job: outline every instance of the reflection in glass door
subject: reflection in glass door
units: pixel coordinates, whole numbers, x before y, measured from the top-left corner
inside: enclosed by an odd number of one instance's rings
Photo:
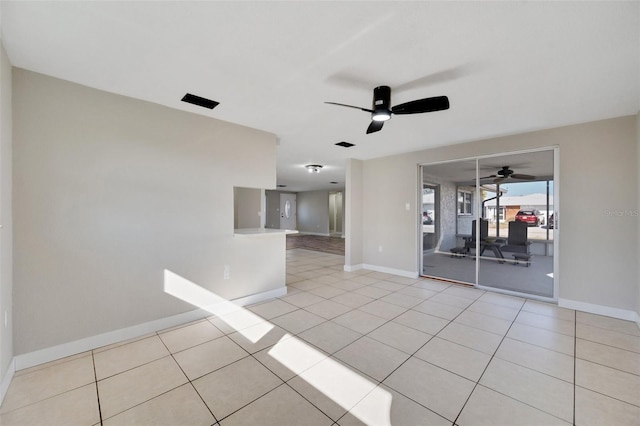
[[[478,286],[487,287],[544,297],[553,298],[554,288],[553,230],[548,226],[554,207],[554,158],[552,150],[493,157],[479,160],[479,169],[482,177],[489,176],[480,180],[480,191],[482,203],[482,218],[488,222],[488,235],[483,241],[484,248],[479,263]]]
[[[428,253],[433,252],[438,241],[438,227],[435,222],[439,219],[437,204],[439,204],[438,189],[437,185],[429,184],[423,184],[422,201],[422,223],[423,245],[423,253]]]
[[[423,275],[471,284],[479,287],[549,299],[556,298],[554,271],[554,249],[557,243],[557,231],[553,218],[558,206],[554,199],[554,149],[548,149],[468,160],[426,165],[422,166],[422,178],[423,215],[421,229],[424,249],[421,254]],[[426,228],[430,211],[430,201],[432,194],[434,202],[433,230]],[[434,233],[435,240],[430,239],[429,230]]]
[[[422,181],[421,194],[423,203],[420,230],[424,248],[421,254],[423,276],[441,278],[451,281],[457,281],[469,284],[476,284],[476,274],[474,262],[470,261],[467,252],[467,247],[471,247],[472,223],[474,218],[473,197],[474,187],[470,185],[458,186],[456,179],[467,179],[472,180],[475,175],[476,160],[459,162],[435,164],[422,166]],[[425,211],[431,219],[426,218]]]

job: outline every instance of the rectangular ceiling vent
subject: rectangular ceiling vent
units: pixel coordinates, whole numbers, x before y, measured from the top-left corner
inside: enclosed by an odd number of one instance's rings
[[[341,142],[335,144],[335,145],[347,148],[349,148],[356,145],[343,141]]]
[[[198,96],[188,93],[181,99],[184,102],[190,103],[199,106],[206,108],[211,109],[215,108],[220,103],[215,101]]]

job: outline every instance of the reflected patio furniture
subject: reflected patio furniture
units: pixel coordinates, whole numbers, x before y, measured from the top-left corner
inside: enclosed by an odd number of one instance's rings
[[[502,250],[505,244],[505,239],[492,237],[487,237],[480,242],[480,248],[481,246],[480,255],[481,257],[485,251],[488,247],[493,253],[495,258],[504,259],[504,256]],[[504,261],[499,261],[499,263],[504,263]]]
[[[505,245],[500,249],[504,252],[519,253],[530,254],[530,247],[531,243],[528,239],[528,228],[527,224],[523,222],[511,221],[509,224],[509,232],[506,245]]]
[[[451,255],[451,257],[460,257],[458,258],[466,257],[466,256],[468,253],[468,249],[464,247],[456,247],[450,249]]]
[[[464,246],[468,253],[470,249],[475,249],[476,245],[476,220],[472,220],[471,237],[464,237],[465,245]],[[488,236],[488,224],[489,226],[488,220],[480,219],[480,241],[484,241]]]
[[[505,243],[505,239],[492,237],[488,237],[488,228],[489,222],[485,219],[480,219],[480,251],[479,255],[482,256],[487,248],[493,252],[495,258],[504,259],[504,256],[502,252],[502,248]],[[468,254],[471,249],[476,249],[476,220],[472,220],[472,233],[471,237],[465,237],[465,248]],[[504,261],[500,261],[500,263],[504,263]]]
[[[531,263],[531,259],[532,255],[527,253],[515,253],[513,254],[514,260],[514,266],[519,264],[519,262],[524,262],[524,264],[528,267],[529,267]]]

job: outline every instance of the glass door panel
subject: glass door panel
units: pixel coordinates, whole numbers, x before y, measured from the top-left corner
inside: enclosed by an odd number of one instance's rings
[[[545,297],[553,298],[553,229],[549,229],[548,223],[553,210],[553,173],[554,167],[553,150],[492,157],[479,160],[479,171],[480,177],[477,193],[480,202],[478,209],[487,233],[482,235],[478,271],[478,286],[488,287]]]
[[[422,214],[419,227],[422,239],[422,275],[426,276],[472,284],[476,283],[476,274],[475,263],[472,259],[473,250],[471,250],[472,224],[476,214],[474,188],[474,179],[476,175],[476,160],[466,160],[422,166],[422,186],[420,195],[422,200]]]

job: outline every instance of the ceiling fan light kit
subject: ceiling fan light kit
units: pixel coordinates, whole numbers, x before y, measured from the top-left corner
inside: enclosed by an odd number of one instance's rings
[[[322,165],[312,164],[308,165],[305,166],[305,167],[309,173],[319,173],[320,171],[323,167]]]
[[[447,96],[441,96],[421,99],[408,102],[391,107],[390,104],[391,88],[388,86],[377,86],[373,92],[373,100],[371,109],[333,102],[326,102],[324,103],[340,106],[352,108],[371,113],[372,122],[367,129],[366,134],[377,132],[382,129],[384,122],[390,119],[393,114],[413,114],[431,112],[449,109],[450,105]]]
[[[382,122],[380,121],[385,121],[391,118],[390,101],[390,97],[391,91],[390,87],[386,86],[379,86],[374,89],[374,94],[372,106],[373,111],[372,114],[372,120]]]

